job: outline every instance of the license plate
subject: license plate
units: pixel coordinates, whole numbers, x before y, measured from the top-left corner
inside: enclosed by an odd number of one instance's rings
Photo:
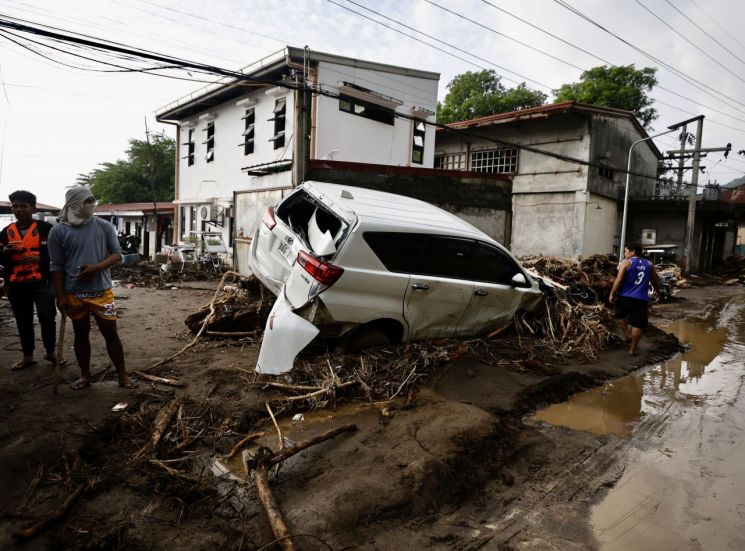
[[[291,265],[295,262],[297,256],[292,246],[287,243],[282,241],[278,245],[277,249],[280,254],[285,257],[286,261]]]

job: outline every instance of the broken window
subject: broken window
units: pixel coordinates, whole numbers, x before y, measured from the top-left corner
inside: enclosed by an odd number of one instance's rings
[[[420,121],[415,121],[414,125],[412,151],[412,163],[421,164],[423,163],[424,151],[424,143],[426,131],[425,123]]]
[[[187,159],[187,165],[190,166],[194,165],[195,155],[194,128],[188,130],[188,135],[187,140],[184,144],[186,151],[186,155],[181,158]]]
[[[518,166],[518,149],[513,147],[502,147],[497,149],[477,151],[472,152],[470,158],[470,170],[474,172],[499,173],[516,173]]]
[[[320,243],[320,236],[329,233],[337,249],[344,229],[348,226],[306,192],[301,191],[291,196],[277,207],[276,216],[291,228],[293,232],[297,235],[315,252],[311,242]],[[327,242],[324,246],[325,251],[331,251]],[[317,254],[324,255],[320,250]]]
[[[275,101],[274,116],[267,121],[274,121],[274,134],[270,139],[274,144],[274,148],[275,150],[283,148],[285,144],[286,109],[286,98],[282,98]]]
[[[434,159],[434,167],[439,169],[448,170],[466,170],[466,153],[462,152],[463,153],[445,154],[436,155]]]
[[[205,160],[208,162],[212,162],[214,159],[214,150],[215,142],[214,138],[215,130],[215,125],[214,121],[207,122],[207,126],[204,130],[207,132],[206,141],[203,143],[206,144],[206,151]]]
[[[248,155],[254,153],[254,140],[255,118],[255,109],[252,108],[247,109],[243,118],[244,120],[244,130],[242,133],[243,141],[240,145],[244,147],[244,155]]]
[[[391,125],[394,125],[395,116],[393,110],[349,96],[344,95],[340,95],[339,100],[339,110],[379,122]]]
[[[612,180],[614,175],[614,171],[610,168],[605,166],[600,166],[599,169],[599,173],[600,177]]]

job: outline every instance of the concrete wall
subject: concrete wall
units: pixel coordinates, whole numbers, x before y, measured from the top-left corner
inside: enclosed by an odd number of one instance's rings
[[[588,201],[585,207],[585,216],[583,245],[581,253],[583,257],[588,257],[594,254],[607,254],[613,251],[614,240],[616,239],[618,223],[617,201],[596,194],[588,193]]]
[[[414,121],[396,117],[393,125],[371,120],[339,110],[339,99],[317,95],[315,110],[315,140],[311,158],[377,164],[431,168],[433,164],[435,128],[431,126],[426,126],[423,164],[416,164],[411,162]],[[412,117],[415,108],[422,108],[434,113],[437,99],[438,81],[351,67],[322,61],[317,68],[317,78],[325,89],[334,89],[344,82],[354,84],[403,102],[395,111]],[[434,114],[425,119],[434,123]]]
[[[547,255],[567,257],[576,257],[582,254],[582,245],[584,233],[584,218],[586,202],[583,192],[569,192],[514,195],[512,203],[513,230],[511,251],[517,256]]]
[[[392,172],[365,172],[361,171],[311,167],[309,179],[375,189],[416,198],[435,205],[464,219],[508,248],[510,235],[511,181],[485,178],[460,178],[456,176],[443,175],[441,171],[433,171],[433,175],[421,174],[403,174]]]

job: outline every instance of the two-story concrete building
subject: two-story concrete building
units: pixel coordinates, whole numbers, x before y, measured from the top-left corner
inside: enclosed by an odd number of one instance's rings
[[[440,74],[291,47],[287,48],[241,69],[247,80],[240,78],[222,79],[160,109],[156,113],[158,121],[176,123],[178,156],[175,201],[177,208],[175,238],[177,242],[205,231],[222,232],[226,244],[233,248],[234,237],[240,240],[249,236],[253,223],[266,205],[277,201],[297,183],[292,178],[298,140],[307,140],[304,157],[394,166],[433,167],[435,129],[409,117],[433,122]],[[306,107],[297,88],[306,81],[312,93]],[[307,135],[297,129],[304,116],[308,116]],[[238,214],[234,195],[242,191]]]
[[[629,148],[635,141],[649,136],[631,112],[573,102],[565,102],[454,123],[436,133],[435,168],[467,171],[500,173],[512,176],[512,233],[506,243],[516,255],[554,255],[574,258],[618,250],[625,174]],[[655,191],[657,164],[662,155],[650,139],[633,149],[630,196],[653,196]],[[488,223],[477,224],[485,230]]]

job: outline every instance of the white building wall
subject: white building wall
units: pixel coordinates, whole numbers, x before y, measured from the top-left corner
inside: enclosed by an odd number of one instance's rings
[[[588,201],[585,208],[585,231],[582,252],[582,257],[588,257],[594,254],[607,254],[611,252],[618,225],[619,216],[618,209],[618,202],[614,200],[596,194],[588,193]]]
[[[411,162],[414,122],[396,116],[393,126],[339,110],[339,99],[318,95],[315,108],[315,145],[310,157],[320,159],[330,157],[338,161],[432,168],[433,164],[435,127],[426,126],[424,158],[422,165]],[[334,90],[344,81],[404,102],[395,111],[412,117],[416,109],[424,109],[435,113],[438,81],[370,70],[323,62],[318,65],[317,79],[324,88]],[[433,123],[435,119],[432,114],[425,119]]]

